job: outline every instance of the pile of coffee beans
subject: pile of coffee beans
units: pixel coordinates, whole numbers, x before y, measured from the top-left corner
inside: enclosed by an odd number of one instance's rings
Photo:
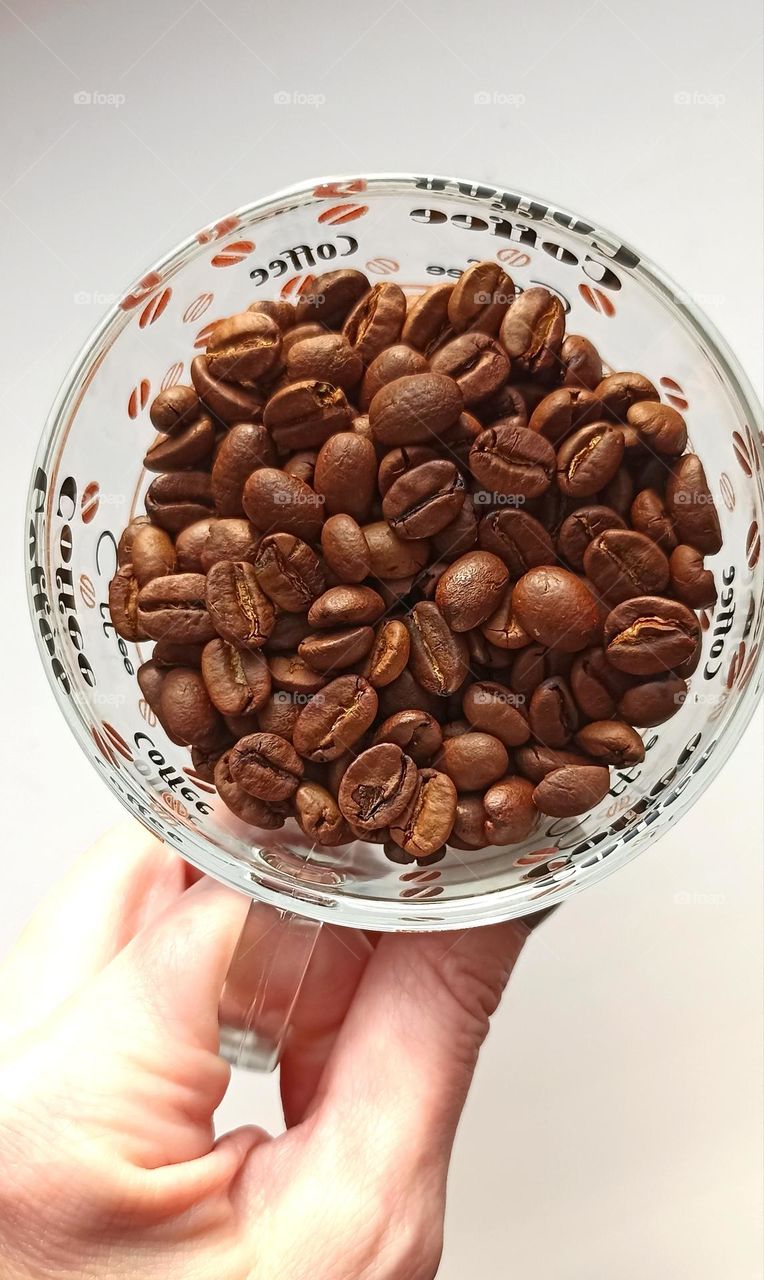
[[[358,270],[339,270],[317,277],[297,303],[263,300],[215,325],[205,351],[191,362],[192,384],[160,392],[149,411],[158,434],[143,462],[156,476],[145,495],[146,514],[132,519],[122,535],[109,603],[115,628],[129,642],[154,641],[153,655],[137,672],[143,697],[175,743],[190,746],[194,768],[245,824],[275,830],[291,817],[320,846],[372,840],[396,863],[437,861],[448,844],[463,851],[524,841],[542,814],[564,818],[586,813],[608,794],[611,768],[634,765],[645,757],[639,727],[656,726],[679,710],[701,650],[697,610],[713,606],[717,590],[703,559],[721,549],[720,524],[700,460],[687,451],[686,422],[643,374],[607,371],[591,341],[566,331],[563,304],[543,286],[519,292],[497,262],[485,261],[409,300],[395,282],[372,285]]]

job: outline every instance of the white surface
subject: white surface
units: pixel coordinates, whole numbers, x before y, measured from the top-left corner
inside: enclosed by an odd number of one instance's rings
[[[114,293],[181,237],[246,201],[302,177],[331,172],[407,169],[465,174],[540,193],[614,227],[670,272],[717,322],[758,387],[761,380],[760,20],[755,0],[720,7],[695,0],[569,0],[511,7],[503,0],[462,7],[433,0],[310,4],[233,0],[112,3],[0,0],[0,109],[6,127],[0,183],[0,271],[3,323],[0,376],[3,434],[1,534],[12,552],[4,574],[5,622],[0,632],[4,732],[0,738],[5,794],[5,851],[0,878],[0,944],[7,944],[61,867],[122,812],[73,744],[48,692],[26,617],[22,572],[23,503],[31,460],[44,415],[67,365]],[[686,819],[644,857],[563,908],[531,942],[496,1021],[459,1136],[452,1178],[442,1279],[525,1277],[541,1280],[757,1280],[761,1275],[761,714],[733,758]],[[240,1077],[223,1106],[221,1122],[279,1124],[275,1081]],[[75,105],[79,91],[125,96],[121,105]],[[321,106],[275,104],[278,92],[325,97]]]

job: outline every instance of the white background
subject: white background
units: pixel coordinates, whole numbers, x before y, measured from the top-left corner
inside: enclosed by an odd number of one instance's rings
[[[0,879],[0,944],[8,944],[51,880],[122,811],[75,747],[53,703],[37,659],[22,594],[23,501],[34,448],[55,387],[108,301],[180,238],[245,202],[303,177],[371,169],[456,173],[544,195],[620,232],[670,272],[718,324],[758,387],[761,380],[760,28],[757,1],[561,0],[535,4],[417,0],[318,4],[236,0],[91,1],[0,0],[0,112],[5,132],[0,173],[0,396],[4,619],[0,631],[4,848]],[[679,826],[637,862],[563,907],[531,941],[497,1017],[459,1135],[451,1185],[442,1279],[526,1277],[530,1280],[757,1280],[761,1275],[761,716],[722,773]],[[280,1125],[275,1081],[241,1076],[223,1106],[222,1123]],[[124,97],[120,105],[75,105],[79,90]],[[276,104],[277,92],[324,96],[319,106]]]

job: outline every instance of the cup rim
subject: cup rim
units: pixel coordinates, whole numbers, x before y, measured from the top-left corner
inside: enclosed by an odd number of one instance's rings
[[[764,649],[761,645],[750,679],[729,721],[711,739],[694,768],[674,786],[669,786],[648,812],[658,815],[629,842],[619,835],[591,850],[590,857],[573,867],[567,866],[556,888],[515,885],[434,902],[379,900],[356,893],[328,894],[289,878],[268,877],[225,854],[209,839],[185,827],[178,843],[183,857],[202,871],[281,909],[291,909],[299,902],[299,913],[321,922],[386,931],[424,928],[432,931],[488,925],[550,907],[604,879],[648,848],[667,828],[686,814],[698,796],[701,783],[708,785],[718,775],[750,723],[761,693],[764,670]],[[758,459],[758,474],[764,473],[764,445],[760,434],[762,410],[751,382],[731,347],[714,324],[669,274],[625,240],[597,221],[592,225],[597,235],[634,252],[640,261],[628,271],[646,281],[700,343],[712,365],[722,373],[753,427],[751,440]],[[48,463],[59,443],[59,429],[81,380],[111,329],[117,335],[131,317],[121,304],[139,282],[154,273],[163,277],[209,247],[198,231],[187,237],[149,266],[117,299],[86,339],[64,375],[45,421],[32,466],[24,517],[29,518],[37,469],[48,471]],[[395,186],[409,191],[421,176],[409,171],[324,175],[299,181],[239,207],[223,217],[249,221],[253,215],[274,214],[285,204],[299,198],[304,203],[327,198],[315,195],[316,188],[364,183],[362,190],[393,194]],[[591,227],[592,219],[545,197],[468,178],[431,174],[426,181],[447,185],[433,197],[447,200],[470,198],[469,191],[487,187],[495,194],[509,190],[519,201],[543,206],[545,215],[533,220],[543,224],[551,211]],[[43,641],[35,621],[32,581],[25,561],[27,601],[39,655],[55,700],[81,749],[90,761],[90,732],[79,711],[65,699],[43,654]],[[134,808],[105,778],[113,794],[133,817]],[[478,194],[475,203],[486,203]]]

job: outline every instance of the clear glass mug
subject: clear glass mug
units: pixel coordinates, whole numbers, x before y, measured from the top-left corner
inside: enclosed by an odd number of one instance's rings
[[[322,922],[374,931],[463,929],[536,912],[595,882],[642,851],[688,808],[725,761],[751,716],[761,686],[763,473],[759,406],[737,361],[708,321],[667,277],[612,234],[541,199],[453,178],[388,175],[311,181],[247,206],[181,244],[130,288],[93,334],[66,377],[44,430],[28,497],[29,598],[39,650],[61,709],[81,747],[119,799],[143,823],[196,867],[252,896],[252,905],[223,996],[221,1045],[228,1058],[253,1067],[274,1065]],[[541,283],[562,298],[569,330],[591,337],[611,368],[641,370],[688,419],[691,447],[701,456],[720,515],[725,545],[711,563],[719,589],[719,604],[702,614],[703,654],[680,712],[665,725],[644,731],[646,758],[641,766],[613,771],[611,792],[591,814],[568,820],[544,819],[525,845],[467,853],[454,850],[439,865],[415,869],[392,865],[376,846],[360,843],[333,851],[314,847],[291,821],[281,832],[258,832],[236,820],[194,770],[187,750],[170,743],[141,694],[134,673],[150,646],[127,644],[113,632],[106,604],[120,530],[141,507],[148,476],[141,459],[153,435],[147,408],[159,389],[190,380],[188,369],[216,321],[260,298],[296,298],[317,273],[345,266],[364,270],[372,281],[395,280],[411,295],[438,281],[455,279],[471,261],[489,258],[500,261],[520,289]]]

